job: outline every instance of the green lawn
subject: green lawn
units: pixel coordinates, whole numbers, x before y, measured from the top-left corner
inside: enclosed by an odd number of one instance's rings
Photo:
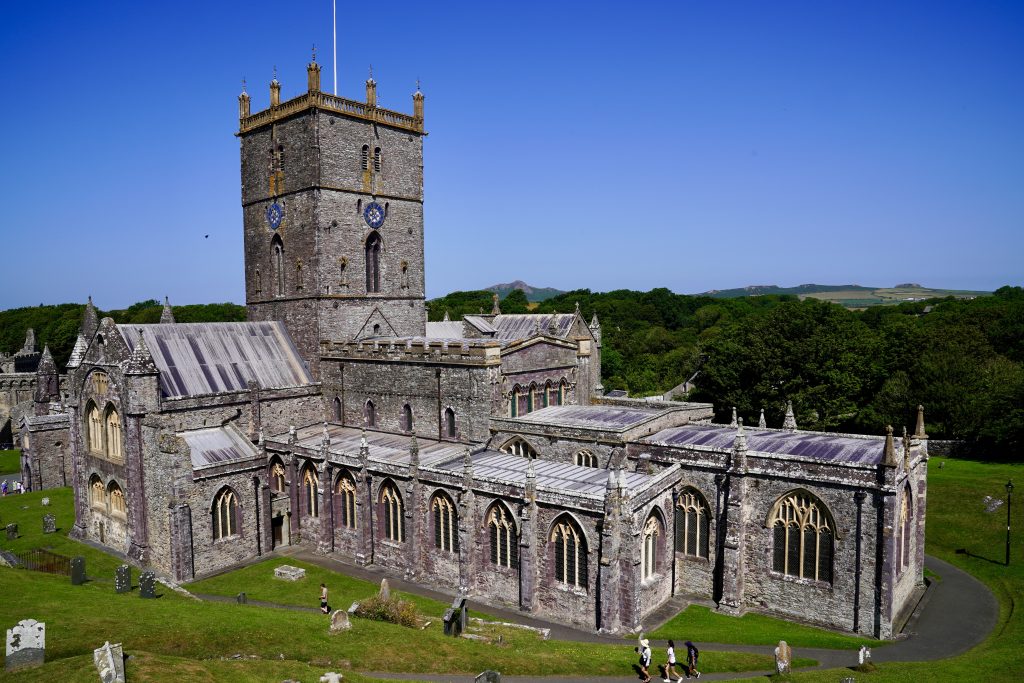
[[[20,472],[20,450],[0,450],[0,475],[2,475]]]
[[[119,596],[113,589],[113,575],[118,559],[66,538],[72,507],[71,491],[64,489],[44,492],[53,501],[49,509],[41,506],[43,491],[0,499],[0,518],[19,523],[20,538],[1,545],[13,551],[45,546],[61,554],[86,556],[89,583],[72,587],[68,578],[0,567],[0,623],[10,625],[27,617],[47,623],[47,665],[38,671],[19,673],[10,680],[91,680],[95,673],[78,674],[93,649],[105,641],[122,642],[137,673],[131,680],[228,680],[279,681],[286,677],[315,681],[324,670],[342,670],[348,680],[360,680],[351,671],[397,671],[417,673],[476,673],[490,667],[508,674],[533,675],[559,674],[628,675],[635,657],[630,644],[602,645],[540,640],[535,634],[508,629],[501,645],[444,637],[439,617],[445,606],[438,602],[416,598],[420,608],[436,617],[426,630],[413,630],[386,623],[355,619],[352,631],[333,636],[328,633],[328,619],[319,613],[197,601],[164,588],[157,600],[140,600],[137,591]],[[316,604],[316,587],[322,579],[333,588],[335,607],[348,606],[338,602],[371,594],[377,587],[312,566],[305,582],[289,583],[270,578],[275,562],[265,562],[202,582],[194,589],[233,595],[244,584],[250,597],[307,606]],[[707,652],[701,659],[705,671],[745,671],[770,669],[771,659],[761,655]],[[43,536],[40,517],[47,511],[56,513],[61,532]],[[229,661],[235,654],[249,659]]]

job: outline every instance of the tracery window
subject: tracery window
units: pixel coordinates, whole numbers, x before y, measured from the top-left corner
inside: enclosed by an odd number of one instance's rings
[[[642,578],[646,580],[654,576],[657,570],[659,545],[662,531],[662,524],[656,515],[652,514],[644,525],[642,536],[641,559]]]
[[[802,578],[831,582],[834,535],[827,511],[821,503],[805,492],[793,492],[786,495],[777,503],[769,520],[769,525],[773,530],[773,569],[778,572]]]
[[[110,512],[113,517],[117,517],[122,519],[126,519],[126,503],[123,491],[116,482],[111,482],[108,488],[108,492],[110,503]]]
[[[356,489],[354,481],[348,473],[343,471],[339,476],[336,485],[335,491],[338,509],[337,520],[338,526],[352,529],[356,529]]]
[[[433,518],[435,547],[448,552],[459,552],[457,510],[449,497],[440,493],[435,495],[431,503]]]
[[[389,540],[399,542],[405,542],[405,535],[402,500],[395,486],[389,482],[382,486],[380,494],[380,501],[382,508],[382,519],[385,537]]]
[[[554,573],[556,581],[572,587],[586,589],[588,585],[588,571],[586,542],[576,525],[567,518],[562,518],[552,529],[550,540],[554,547]]]
[[[214,500],[212,513],[213,517],[213,539],[217,540],[238,535],[238,499],[233,490],[229,488],[224,488],[217,495]]]
[[[103,421],[99,410],[97,406],[90,402],[87,406],[87,433],[88,445],[90,452],[100,455],[104,455],[104,446]]]
[[[106,509],[106,489],[103,483],[97,475],[93,475],[90,479],[90,505],[94,508],[105,511]]]
[[[900,534],[898,541],[898,547],[899,559],[898,566],[901,571],[909,566],[910,562],[912,533],[911,523],[912,521],[912,500],[909,486],[905,488],[901,503],[899,525]]]
[[[318,491],[319,485],[318,476],[314,468],[310,466],[305,468],[303,474],[302,490],[304,509],[306,515],[314,518],[319,517],[319,502]]]
[[[94,371],[91,376],[94,390],[97,394],[105,394],[108,390],[108,376],[105,372],[99,371]]]
[[[106,453],[109,459],[116,462],[124,462],[123,445],[123,437],[122,428],[118,412],[112,406],[108,408],[105,421]]]
[[[444,421],[443,425],[444,429],[444,433],[447,438],[456,438],[456,429],[455,412],[451,407],[445,409],[444,414]]]
[[[709,558],[710,514],[708,505],[702,496],[694,489],[684,489],[678,496],[675,509],[675,551],[688,556]]]
[[[382,243],[378,233],[372,232],[365,243],[366,279],[366,289],[367,293],[380,293],[380,283],[379,260]]]
[[[580,466],[596,468],[598,465],[597,456],[587,450],[580,450],[575,457],[575,463]]]
[[[517,530],[512,516],[502,504],[493,504],[489,511],[486,520],[489,532],[490,544],[490,559],[492,563],[503,567],[514,568],[518,566],[518,553]]]
[[[403,407],[402,420],[402,429],[407,432],[413,431],[413,413],[410,405],[406,403]]]
[[[284,466],[279,461],[274,461],[270,469],[270,477],[271,489],[276,492],[285,492],[285,482],[286,478]]]
[[[525,440],[517,437],[507,442],[500,448],[501,452],[529,458],[537,458],[537,452]]]

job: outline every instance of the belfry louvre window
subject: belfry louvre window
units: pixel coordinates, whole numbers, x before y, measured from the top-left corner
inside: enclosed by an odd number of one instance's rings
[[[431,506],[433,515],[434,533],[434,544],[436,548],[451,552],[459,552],[457,513],[451,499],[441,493],[433,497]]]
[[[215,497],[213,508],[213,539],[217,540],[236,535],[238,531],[237,517],[238,513],[238,501],[234,491],[229,488],[225,488]]]
[[[381,488],[380,501],[382,509],[382,521],[384,525],[384,536],[389,540],[399,542],[405,542],[405,535],[402,500],[398,492],[392,484],[388,483]]]
[[[695,489],[683,489],[678,497],[675,509],[675,551],[688,556],[709,558],[710,516],[708,505],[701,495]]]
[[[356,529],[356,490],[354,482],[351,476],[343,472],[338,478],[335,491],[338,508],[337,524],[340,527]]]
[[[361,161],[361,167],[364,171],[369,169],[369,145],[363,145],[361,149],[361,153],[360,157]]]
[[[586,543],[581,534],[572,522],[564,519],[554,526],[551,535],[550,540],[554,547],[554,575],[556,581],[572,587],[586,589],[588,585],[587,571],[588,572]]]
[[[490,544],[490,559],[492,563],[503,567],[514,568],[518,566],[518,545],[516,528],[511,515],[502,505],[496,504],[491,507],[486,520],[489,532]]]
[[[506,453],[529,458],[536,458],[538,453],[524,440],[520,438],[516,438],[511,440],[501,447],[499,451]]]
[[[317,491],[319,486],[318,477],[316,473],[312,467],[307,467],[304,471],[302,488],[304,508],[305,514],[310,517],[319,517],[319,503]]]
[[[791,576],[827,582],[832,582],[832,568],[834,533],[823,505],[806,493],[796,492],[785,495],[775,506],[769,524],[773,531],[773,570]]]
[[[377,147],[374,150],[374,172],[380,172],[382,168],[382,155],[381,148]]]
[[[651,515],[645,524],[642,537],[643,541],[641,549],[641,560],[642,576],[644,580],[652,577],[657,573],[658,553],[662,525],[656,515]]]

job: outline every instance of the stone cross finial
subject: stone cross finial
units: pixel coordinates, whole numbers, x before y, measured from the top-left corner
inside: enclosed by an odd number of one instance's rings
[[[766,422],[765,416],[763,407],[762,409],[761,407],[759,420],[758,425],[759,428],[763,429],[767,427]]]
[[[792,401],[788,399],[783,426],[783,429],[791,431],[797,431],[797,424],[793,410]]]
[[[575,304],[574,314],[578,316],[579,314],[580,316],[580,306],[578,301],[576,301]]]
[[[895,453],[895,448],[893,436],[893,428],[891,425],[887,425],[886,430],[886,435],[884,444],[883,459],[883,465],[890,467],[896,467],[897,463]]]
[[[734,469],[745,470],[746,466],[746,457],[747,447],[742,418],[738,418],[736,425],[737,429],[734,441],[733,450],[733,463]]]
[[[492,294],[492,308],[491,315],[500,315],[501,313],[499,302],[499,298],[497,293]]]
[[[731,421],[729,427],[736,427],[738,423],[737,422],[737,410],[735,406],[732,406],[732,412]]]
[[[920,439],[926,439],[928,437],[925,431],[924,406],[919,404],[917,407],[917,418],[914,436]]]

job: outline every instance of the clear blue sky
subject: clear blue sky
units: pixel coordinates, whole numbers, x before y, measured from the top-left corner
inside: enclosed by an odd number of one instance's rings
[[[1024,2],[929,2],[405,3],[339,2],[339,95],[360,99],[371,62],[382,106],[409,112],[417,76],[426,96],[426,235],[428,296],[520,279],[534,285],[601,290],[662,287],[685,293],[753,284],[848,283],[883,286],[912,280],[933,287],[988,289],[1024,281]],[[236,98],[245,77],[257,111],[268,104],[267,84],[276,64],[286,99],[303,91],[311,44],[318,45],[326,90],[331,83],[331,2],[250,2],[14,3],[5,8],[0,47],[5,97],[2,116],[7,161],[0,170],[3,210],[1,308],[94,298],[102,309],[168,295],[175,304],[244,300]]]

